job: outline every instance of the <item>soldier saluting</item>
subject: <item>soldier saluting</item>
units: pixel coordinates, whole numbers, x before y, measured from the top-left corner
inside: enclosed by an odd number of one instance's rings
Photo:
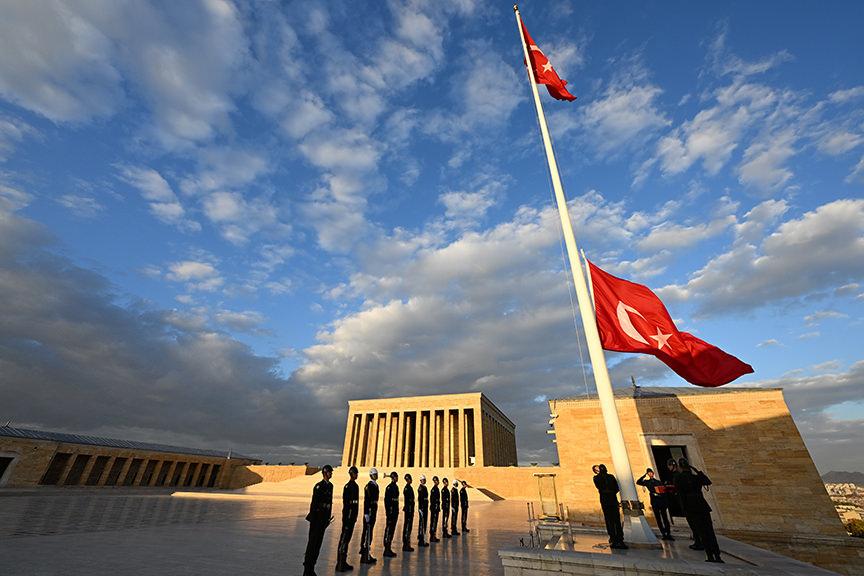
[[[383,556],[392,558],[397,556],[392,550],[392,542],[398,520],[399,512],[399,491],[397,483],[398,479],[398,473],[394,471],[390,473],[391,483],[386,487],[384,501],[385,505],[386,523],[384,537],[384,545],[385,549]]]
[[[374,564],[378,560],[370,555],[371,548],[372,536],[377,516],[379,493],[379,488],[377,483],[378,475],[377,469],[373,467],[369,470],[370,480],[364,488],[363,530],[362,530],[360,551],[362,564]]]
[[[440,540],[436,535],[438,519],[441,508],[441,492],[438,486],[439,482],[439,478],[437,476],[433,476],[433,486],[430,492],[430,542],[439,542]]]
[[[331,465],[325,465],[321,471],[323,479],[314,486],[310,510],[306,517],[309,524],[309,536],[304,558],[304,576],[315,576],[314,568],[319,555],[325,530],[333,519],[331,515],[333,486],[330,482],[333,470]]]
[[[349,467],[349,480],[345,485],[343,489],[342,529],[340,535],[337,551],[337,560],[336,571],[341,572],[353,570],[353,567],[347,563],[348,548],[358,516],[359,506],[359,488],[356,482],[358,475],[358,469],[354,466]]]
[[[419,480],[420,484],[417,489],[418,513],[418,546],[423,547],[430,546],[426,540],[427,517],[429,508],[429,502],[428,491],[426,485],[426,479],[425,475],[420,475]]]
[[[449,531],[450,498],[449,482],[447,478],[442,478],[441,499],[442,527],[442,536],[445,538],[451,538]]]

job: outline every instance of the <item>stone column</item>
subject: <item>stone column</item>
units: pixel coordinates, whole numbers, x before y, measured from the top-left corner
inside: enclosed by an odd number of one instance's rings
[[[366,413],[364,416],[364,425],[366,432],[364,439],[366,454],[364,460],[364,466],[370,467],[373,466],[374,456],[373,443],[374,445],[374,414]]]
[[[414,412],[414,450],[413,467],[420,468],[421,446],[421,430],[422,426],[421,417],[421,413],[419,410]]]
[[[439,458],[439,430],[437,416],[437,411],[433,409],[430,413],[430,466],[434,468],[440,467],[439,466],[440,459]]]
[[[463,408],[459,408],[457,412],[457,449],[458,453],[457,457],[456,466],[467,466],[467,457],[466,450],[467,444],[466,439],[465,412]]]
[[[354,415],[349,405],[348,417],[346,423],[345,439],[343,446],[342,465],[347,466],[351,465],[351,459],[353,443]]]
[[[392,422],[392,414],[388,411],[385,416],[384,433],[382,452],[382,465],[389,465],[390,455],[390,448],[391,446],[390,437]]]
[[[444,411],[444,432],[443,447],[444,467],[448,468],[452,466],[452,461],[451,448],[452,444],[451,435],[451,425],[450,409],[446,408]]]

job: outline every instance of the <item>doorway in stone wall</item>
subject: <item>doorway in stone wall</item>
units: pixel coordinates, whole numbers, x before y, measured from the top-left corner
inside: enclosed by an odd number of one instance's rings
[[[669,471],[666,464],[669,459],[673,459],[677,462],[681,458],[689,458],[686,445],[652,445],[651,449],[654,461],[656,465],[655,473],[663,483],[673,483],[673,473]],[[669,510],[671,515],[677,517],[685,517],[679,500],[676,496],[672,496],[669,500]]]

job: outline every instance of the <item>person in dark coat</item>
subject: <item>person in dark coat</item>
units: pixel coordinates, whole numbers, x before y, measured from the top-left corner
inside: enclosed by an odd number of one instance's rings
[[[468,510],[469,505],[468,500],[467,483],[463,479],[462,484],[460,491],[460,502],[462,513],[461,523],[462,527],[462,532],[469,532],[471,531],[467,528]]]
[[[426,485],[426,479],[425,475],[420,475],[419,480],[420,484],[417,489],[418,515],[418,546],[423,547],[430,546],[426,540],[427,520],[429,509],[429,494]]]
[[[449,531],[450,499],[450,495],[449,482],[447,478],[442,478],[441,499],[442,525],[442,536],[445,538],[451,538]]]
[[[358,475],[358,469],[354,466],[349,467],[349,481],[344,485],[342,497],[343,502],[342,515],[342,528],[337,549],[337,560],[336,571],[341,572],[353,570],[353,567],[347,563],[348,548],[358,516],[359,508],[359,488],[356,482]]]
[[[315,576],[314,570],[320,551],[325,531],[334,518],[331,516],[333,487],[330,481],[333,469],[330,465],[325,465],[321,471],[323,479],[314,486],[310,510],[306,517],[309,524],[309,535],[303,563],[304,569],[303,576]]]
[[[430,491],[430,542],[434,543],[440,541],[436,534],[439,514],[441,510],[441,492],[438,486],[439,482],[439,478],[437,476],[433,476],[433,486]]]
[[[665,484],[656,478],[653,469],[647,468],[645,473],[636,482],[636,484],[645,487],[648,491],[650,495],[650,504],[663,540],[675,540],[671,533],[671,527],[669,517],[669,509],[668,498]]]
[[[398,479],[398,473],[394,471],[390,473],[391,483],[386,486],[384,500],[385,507],[386,523],[384,537],[384,545],[385,549],[383,556],[392,558],[397,556],[392,549],[392,541],[394,536],[399,515],[399,491],[397,483]]]
[[[404,477],[405,482],[405,486],[403,490],[403,511],[404,515],[403,522],[403,532],[402,536],[403,544],[402,550],[408,552],[416,550],[411,545],[411,538],[415,508],[415,496],[413,487],[411,486],[413,478],[410,474],[406,473]]]
[[[362,531],[360,552],[362,564],[375,564],[378,560],[370,555],[371,550],[372,536],[377,516],[379,493],[379,488],[377,482],[378,476],[378,472],[376,468],[370,468],[370,480],[367,484],[364,489],[363,527]]]
[[[597,473],[593,478],[596,489],[597,488],[611,548],[620,549],[626,549],[627,547],[623,539],[623,529],[620,516],[618,497],[619,487],[617,481],[614,476],[609,474],[605,465],[601,464],[597,466]]]
[[[679,471],[674,480],[676,489],[680,497],[685,514],[693,529],[703,545],[707,556],[706,562],[723,562],[711,519],[711,508],[704,497],[703,488],[711,485],[711,480],[702,472],[692,467],[684,457],[678,460]]]
[[[454,478],[451,494],[451,498],[450,500],[452,508],[451,519],[451,536],[455,536],[460,534],[457,528],[459,513],[459,499],[458,482]]]

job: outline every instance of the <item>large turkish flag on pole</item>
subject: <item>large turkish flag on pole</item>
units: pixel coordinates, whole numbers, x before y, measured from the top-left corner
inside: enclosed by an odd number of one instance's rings
[[[612,351],[644,353],[654,355],[684,379],[693,384],[706,387],[716,387],[728,383],[745,374],[754,372],[752,367],[718,348],[686,332],[679,332],[661,300],[647,287],[615,277],[589,262],[590,272],[597,322],[603,348]]]
[[[531,67],[534,73],[535,81],[539,84],[545,84],[549,93],[554,99],[572,101],[577,98],[566,89],[567,81],[560,78],[545,55],[531,37],[523,22],[522,29],[531,62]]]

